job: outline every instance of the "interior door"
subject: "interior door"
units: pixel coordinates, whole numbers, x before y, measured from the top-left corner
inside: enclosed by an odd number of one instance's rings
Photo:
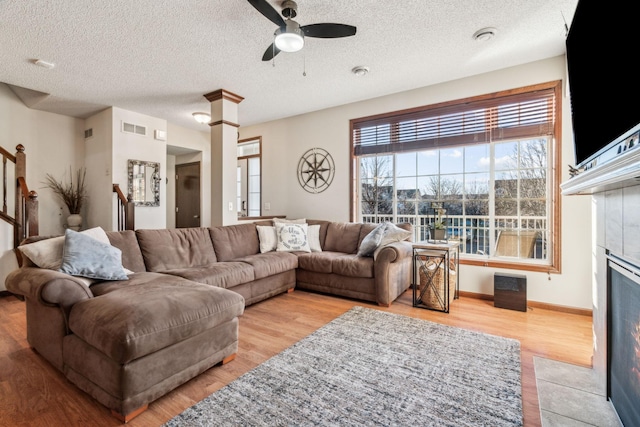
[[[197,227],[201,226],[200,218],[201,214],[200,179],[200,162],[192,162],[194,163],[178,164],[175,166],[176,176],[176,228]]]

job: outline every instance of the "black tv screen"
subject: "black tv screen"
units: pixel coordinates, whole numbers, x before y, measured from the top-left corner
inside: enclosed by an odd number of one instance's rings
[[[637,49],[640,44],[637,24],[638,20],[631,2],[617,0],[604,2],[592,0],[579,0],[566,41],[566,49],[574,142],[577,167],[587,163],[601,150],[618,141],[633,128],[640,124],[640,108],[634,104],[640,100],[640,74],[635,64]]]

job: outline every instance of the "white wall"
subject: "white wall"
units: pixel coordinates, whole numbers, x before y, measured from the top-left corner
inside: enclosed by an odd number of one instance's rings
[[[109,108],[86,119],[85,129],[92,129],[92,136],[84,141],[85,151],[85,166],[87,170],[86,184],[89,196],[85,210],[84,228],[89,228],[99,226],[106,230],[117,230],[117,219],[113,219],[116,214],[113,208],[115,197],[112,190],[112,184],[118,184],[126,196],[127,192],[127,181],[113,181],[112,174],[112,128],[113,110]]]
[[[84,157],[83,134],[83,121],[66,116],[30,109],[4,84],[0,83],[0,145],[11,153],[15,153],[16,145],[23,144],[27,158],[27,184],[30,190],[38,191],[39,209],[39,230],[42,235],[62,234],[68,213],[62,202],[48,189],[43,186],[47,172],[57,178],[62,178],[66,172],[68,178],[70,168],[74,171],[83,165]],[[4,281],[7,274],[17,266],[13,250],[12,228],[4,225],[0,228],[0,290],[5,290]]]
[[[113,113],[112,130],[113,134],[112,145],[112,178],[114,183],[128,182],[128,159],[160,163],[160,206],[149,207],[145,206],[136,206],[135,213],[135,228],[140,229],[166,228],[166,205],[167,201],[166,194],[166,141],[155,139],[154,132],[158,130],[167,133],[167,124],[166,120],[153,117],[113,107]],[[122,121],[147,127],[147,132],[146,136],[122,132]],[[117,229],[117,223],[112,226]],[[111,211],[116,211],[113,206]]]
[[[345,221],[349,221],[349,167],[350,155],[349,120],[372,115],[426,105],[556,80],[565,80],[565,56],[555,58],[454,81],[271,122],[240,128],[241,139],[262,135],[263,147],[263,203],[271,203],[271,211],[265,214],[284,214],[292,218],[301,217]],[[562,197],[562,274],[527,273],[528,300],[573,307],[591,309],[590,199],[584,196]],[[297,181],[297,163],[303,153],[314,146],[327,150],[334,157],[336,172],[332,185],[322,193],[312,194],[302,190]],[[492,295],[494,269],[463,265],[460,272],[460,290]],[[573,152],[569,97],[562,100],[562,160],[558,163],[562,169],[563,180],[568,179],[568,171],[564,165],[573,163]]]

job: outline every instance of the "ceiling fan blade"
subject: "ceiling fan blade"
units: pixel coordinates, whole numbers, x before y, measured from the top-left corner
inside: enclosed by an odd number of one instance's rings
[[[305,36],[319,38],[336,38],[352,36],[356,34],[356,27],[350,25],[331,23],[320,23],[318,24],[314,24],[302,26],[299,28],[304,32]]]
[[[280,51],[273,43],[266,49],[262,58],[262,61],[269,61],[275,57]]]
[[[249,3],[263,15],[279,27],[282,27],[286,25],[284,20],[276,10],[265,0],[248,0]]]

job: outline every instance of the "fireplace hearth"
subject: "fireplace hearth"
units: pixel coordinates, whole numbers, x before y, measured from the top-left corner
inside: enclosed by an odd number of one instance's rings
[[[607,395],[624,426],[640,426],[640,268],[612,255],[608,255],[608,332],[607,361]]]

